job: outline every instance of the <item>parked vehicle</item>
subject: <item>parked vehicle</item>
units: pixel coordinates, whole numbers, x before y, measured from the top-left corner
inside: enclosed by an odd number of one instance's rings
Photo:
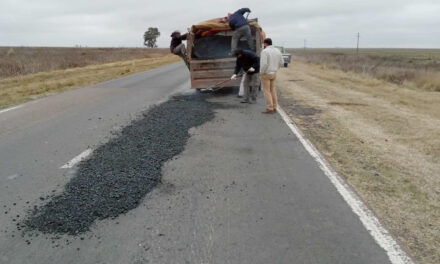
[[[191,83],[191,88],[196,89],[203,89],[215,87],[218,88],[240,86],[240,78],[236,80],[227,80],[233,75],[236,62],[236,58],[231,53],[231,42],[233,31],[229,26],[225,18],[219,18],[206,21],[200,23],[192,26],[188,35],[187,42],[187,54],[190,67]],[[254,51],[259,55],[262,49],[263,32],[256,19],[248,19],[251,29],[251,33],[256,47]],[[245,49],[249,49],[248,45],[245,39],[241,39],[238,44],[238,48]]]
[[[279,49],[282,54],[284,62],[284,67],[288,67],[288,65],[291,61],[291,55],[290,53],[286,53],[284,47],[280,46],[275,46],[275,48]]]

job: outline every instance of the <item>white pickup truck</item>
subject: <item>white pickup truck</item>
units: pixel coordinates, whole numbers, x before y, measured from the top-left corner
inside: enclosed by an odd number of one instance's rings
[[[282,54],[284,62],[284,67],[288,67],[288,65],[291,61],[291,54],[285,52],[285,51],[284,47],[280,46],[275,46],[275,48],[279,49]]]

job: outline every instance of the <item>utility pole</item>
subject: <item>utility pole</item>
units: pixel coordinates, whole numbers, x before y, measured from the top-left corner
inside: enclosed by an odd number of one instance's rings
[[[357,57],[359,57],[359,44],[360,34],[358,31],[357,36],[357,50],[356,48]]]
[[[304,39],[304,52],[306,49],[306,39]]]

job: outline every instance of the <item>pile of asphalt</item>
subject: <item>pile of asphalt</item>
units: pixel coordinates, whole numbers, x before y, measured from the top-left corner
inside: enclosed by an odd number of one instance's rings
[[[65,187],[64,191],[42,206],[34,208],[24,222],[27,230],[37,230],[44,233],[77,235],[86,232],[96,220],[115,217],[137,207],[145,196],[149,192],[161,182],[161,167],[163,163],[182,152],[189,136],[189,129],[200,125],[214,118],[214,104],[207,102],[205,94],[194,94],[178,96],[143,113],[143,117],[133,122],[122,130],[119,136],[102,145],[95,150],[90,158],[80,163],[76,174]]]

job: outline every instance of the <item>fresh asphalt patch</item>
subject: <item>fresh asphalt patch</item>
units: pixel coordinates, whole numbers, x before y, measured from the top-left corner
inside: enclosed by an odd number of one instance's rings
[[[189,129],[200,125],[214,118],[214,109],[218,105],[206,101],[212,94],[195,93],[190,95],[179,95],[162,104],[152,107],[139,118],[123,129],[119,135],[97,148],[89,158],[79,163],[77,172],[66,186],[61,194],[54,196],[46,203],[29,211],[28,215],[22,223],[26,231],[38,230],[43,233],[77,235],[89,231],[94,221],[109,218],[114,218],[135,208],[142,202],[143,198],[161,182],[161,166],[167,161],[182,152],[189,137]]]

